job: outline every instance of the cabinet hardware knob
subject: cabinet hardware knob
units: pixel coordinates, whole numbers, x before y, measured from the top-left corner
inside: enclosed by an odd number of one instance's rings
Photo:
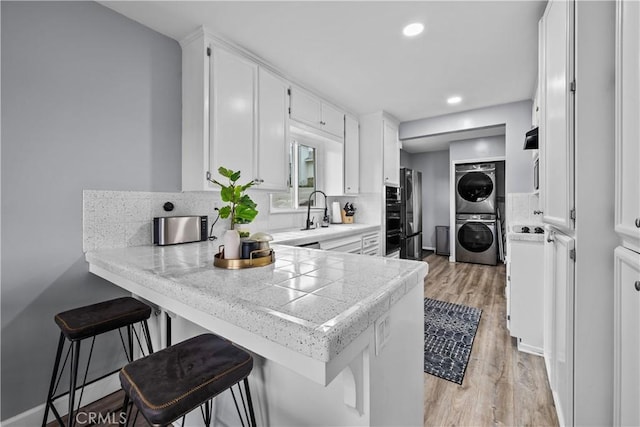
[[[554,242],[553,235],[551,234],[550,233],[546,240],[549,244],[550,243]]]
[[[640,228],[640,217],[639,217],[635,219],[635,226],[638,228]]]
[[[634,285],[636,290],[639,291],[640,291],[640,280],[637,281],[636,280]]]
[[[321,126],[322,125],[326,125],[326,122],[322,121],[320,121]]]

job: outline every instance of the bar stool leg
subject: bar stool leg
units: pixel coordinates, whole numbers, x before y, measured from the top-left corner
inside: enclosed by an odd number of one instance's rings
[[[68,427],[73,427],[74,422],[75,420],[73,415],[75,402],[75,396],[77,381],[77,374],[79,362],[80,348],[81,341],[72,341],[73,350],[73,354],[71,359],[70,372],[70,379],[69,402]]]
[[[144,333],[146,340],[147,345],[149,354],[153,354],[153,348],[151,340],[149,328],[147,320],[144,320],[142,324],[143,324]]]
[[[254,411],[249,387],[248,380],[246,377],[244,380],[244,384],[245,390],[247,397],[247,401],[249,409],[249,413],[251,422],[251,426],[256,427],[256,423]]]
[[[128,407],[129,401],[129,396],[125,393],[123,404],[119,418],[118,426],[121,427],[128,425],[129,419]]]
[[[59,343],[58,346],[51,380],[49,390],[47,397],[44,416],[43,418],[42,427],[46,427],[49,409],[52,404],[51,398],[53,397],[54,390],[57,376],[60,362],[64,346],[65,338],[63,333],[60,333]]]

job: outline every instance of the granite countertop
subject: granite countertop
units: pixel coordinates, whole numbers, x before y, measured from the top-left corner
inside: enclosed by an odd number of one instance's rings
[[[332,224],[328,227],[324,228],[321,227],[308,230],[301,230],[299,229],[278,231],[270,233],[274,238],[273,243],[289,245],[298,245],[336,238],[347,237],[356,234],[379,231],[381,226],[368,224]]]
[[[507,234],[507,238],[511,241],[519,241],[544,242],[544,233],[534,233],[535,228],[542,228],[545,226],[541,223],[519,223],[517,222],[510,225]],[[523,233],[522,230],[524,228],[529,228],[529,233]]]
[[[511,241],[522,241],[543,242],[544,240],[544,234],[527,233],[507,232],[507,238]]]
[[[212,260],[218,249],[218,242],[200,242],[171,246],[144,246],[90,251],[86,253],[86,259],[92,268],[96,267],[200,311],[222,320],[321,362],[329,362],[408,292],[416,286],[421,286],[428,270],[427,263],[277,245],[272,245],[276,255],[276,262],[268,266],[239,270],[226,270],[212,266]]]

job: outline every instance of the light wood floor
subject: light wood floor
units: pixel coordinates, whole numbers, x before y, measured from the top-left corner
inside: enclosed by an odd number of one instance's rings
[[[479,308],[483,311],[462,386],[424,373],[425,403],[424,426],[558,426],[550,388],[547,380],[543,358],[519,352],[506,327],[505,265],[490,266],[462,263],[449,263],[448,257],[431,255],[424,259],[429,263],[429,272],[424,285],[425,297]]]

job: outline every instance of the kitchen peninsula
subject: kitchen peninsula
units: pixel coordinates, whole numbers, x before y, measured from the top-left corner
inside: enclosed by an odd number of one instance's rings
[[[276,262],[269,266],[240,270],[226,270],[212,266],[212,260],[218,249],[218,242],[201,242],[167,247],[147,246],[89,250],[85,255],[91,272],[121,287],[172,316],[172,341],[177,342],[206,329],[229,339],[254,353],[255,363],[250,379],[258,425],[266,426],[299,425],[421,425],[423,415],[423,281],[428,269],[427,263],[275,245]],[[215,418],[235,424],[234,411],[226,411],[224,401],[216,404]],[[164,335],[162,316],[157,316],[156,341]]]

